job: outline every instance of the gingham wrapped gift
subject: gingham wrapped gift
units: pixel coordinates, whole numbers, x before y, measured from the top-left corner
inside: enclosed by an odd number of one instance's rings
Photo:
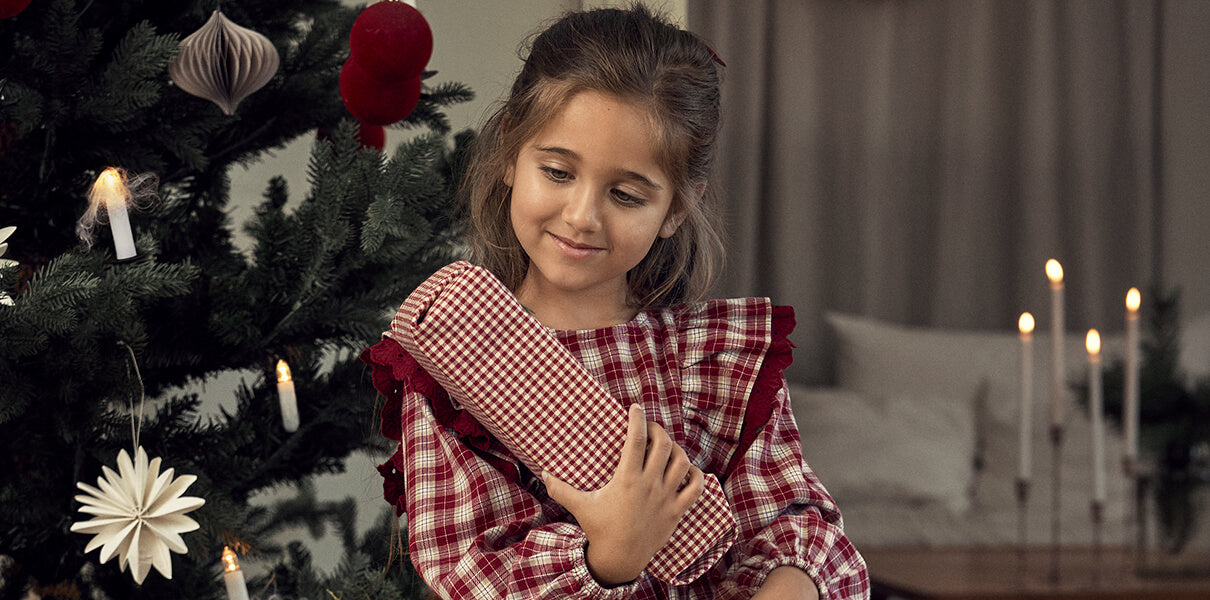
[[[443,268],[418,287],[402,305],[385,335],[399,343],[450,395],[534,473],[547,471],[580,490],[595,490],[607,484],[620,459],[628,422],[626,406],[612,397],[552,335],[518,303],[514,296],[489,271],[460,260]],[[653,558],[646,570],[660,580],[678,585],[694,581],[724,555],[735,539],[736,523],[717,477],[705,473],[704,492],[682,518],[667,544]]]

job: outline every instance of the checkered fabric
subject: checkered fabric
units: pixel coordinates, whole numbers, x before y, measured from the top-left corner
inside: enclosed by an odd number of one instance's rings
[[[544,326],[526,312],[514,297],[490,272],[460,260],[438,271],[408,297],[392,322],[387,336],[399,342],[450,395],[534,473],[547,471],[579,489],[592,490],[605,486],[618,464],[627,429],[627,411]],[[682,518],[667,544],[653,558],[646,570],[659,579],[679,585],[693,581],[724,555],[735,539],[736,524],[719,480],[707,473],[704,493]]]

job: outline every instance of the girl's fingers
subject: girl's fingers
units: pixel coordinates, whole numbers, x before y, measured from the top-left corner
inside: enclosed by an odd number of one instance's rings
[[[547,495],[569,511],[575,514],[580,506],[580,502],[584,493],[556,477],[548,472],[544,471],[541,476],[541,478],[546,488]]]
[[[632,404],[629,408],[627,433],[616,472],[631,471],[642,471],[648,440],[647,420],[640,404]]]
[[[677,494],[676,508],[680,511],[682,515],[694,504],[701,495],[704,489],[704,476],[701,470],[695,466],[691,466],[688,473],[689,479],[685,485]]]
[[[692,466],[685,452],[679,445],[674,443],[671,456],[667,463],[664,473],[664,477],[665,485],[671,486],[675,489],[679,489],[689,471]]]
[[[653,421],[647,421],[648,444],[644,470],[656,474],[663,474],[666,470],[675,449],[680,450],[678,445],[673,442],[665,430],[657,423]]]

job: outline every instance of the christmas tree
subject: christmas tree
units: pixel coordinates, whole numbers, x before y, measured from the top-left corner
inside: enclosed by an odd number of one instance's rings
[[[215,2],[40,0],[23,9],[9,0],[0,3],[0,98],[0,228],[14,225],[0,267],[0,349],[0,598],[224,598],[223,547],[276,566],[247,585],[256,597],[405,597],[422,594],[423,586],[408,567],[388,508],[378,529],[357,540],[351,503],[320,503],[308,492],[308,477],[340,471],[350,453],[380,445],[374,430],[377,398],[356,355],[385,329],[392,310],[413,287],[454,256],[451,194],[469,134],[452,135],[442,107],[471,98],[467,88],[425,74],[420,102],[398,126],[410,135],[389,157],[360,143],[361,128],[342,104],[338,83],[357,11],[332,0],[266,0],[222,5],[226,19],[264,35],[280,54],[280,67],[264,87],[242,100],[232,115],[174,85],[167,70],[183,39],[210,19]],[[139,584],[110,548],[85,550],[92,537],[70,530],[84,520],[77,483],[94,485],[138,446],[181,480],[196,476],[183,495],[205,501],[186,515],[201,527],[180,536],[188,551],[171,553],[171,579],[154,570]],[[85,251],[76,230],[91,185],[108,165],[157,177],[149,207],[129,213],[137,256],[117,261],[107,225],[96,227],[97,242]],[[270,180],[251,223],[230,224],[228,170],[319,130],[307,170],[312,189],[294,202],[283,180]],[[348,551],[339,571],[322,578],[302,545],[276,543],[272,535],[288,525],[334,523]],[[262,375],[238,389],[233,410],[202,418],[197,394],[173,391],[228,370],[252,370]],[[280,360],[289,365],[299,417],[296,431],[282,426],[287,411],[274,373]],[[299,486],[300,497],[269,509],[248,503],[256,493],[282,485]],[[254,241],[244,253],[231,242],[235,225],[242,225]]]

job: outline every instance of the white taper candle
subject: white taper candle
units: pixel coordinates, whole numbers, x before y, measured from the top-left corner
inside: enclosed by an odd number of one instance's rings
[[[1102,377],[1101,344],[1099,333],[1096,329],[1092,329],[1087,333],[1086,342],[1089,366],[1089,409],[1091,424],[1091,435],[1093,479],[1093,502],[1104,504],[1106,497],[1106,487]]]
[[[1139,358],[1139,310],[1141,302],[1140,294],[1138,288],[1131,288],[1126,295],[1125,344],[1125,353],[1123,397],[1124,456],[1130,464],[1138,458],[1140,405]]]
[[[1033,373],[1032,332],[1036,323],[1031,313],[1025,312],[1019,319],[1019,326],[1021,345],[1019,430],[1019,443],[1020,451],[1018,476],[1021,481],[1028,481],[1031,475],[1032,467],[1032,406],[1033,402],[1032,385]]]
[[[1063,390],[1065,373],[1064,340],[1064,297],[1063,270],[1058,260],[1050,259],[1046,264],[1046,272],[1050,282],[1052,323],[1051,324],[1051,351],[1052,355],[1049,385],[1051,427],[1062,427],[1064,419],[1064,395]]]

